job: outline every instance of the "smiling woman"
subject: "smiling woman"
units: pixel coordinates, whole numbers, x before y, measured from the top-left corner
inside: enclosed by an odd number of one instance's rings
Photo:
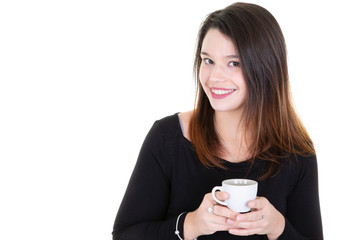
[[[199,32],[194,68],[195,75],[198,85],[198,98],[197,107],[190,123],[190,137],[200,159],[205,165],[222,167],[218,157],[233,160],[246,160],[258,157],[271,162],[271,166],[262,177],[269,177],[279,164],[283,163],[279,159],[287,157],[289,153],[304,154],[315,154],[311,139],[294,110],[290,95],[285,41],[279,25],[274,17],[266,10],[255,5],[247,4],[237,4],[224,10],[216,11],[208,16],[204,22]],[[242,132],[232,137],[236,145],[232,146],[223,139],[228,137],[219,135],[220,121],[223,115],[229,116],[230,112],[236,118],[230,117],[234,128]],[[230,124],[227,118],[226,124]],[[208,141],[209,137],[213,141]]]
[[[217,29],[210,29],[207,33],[203,41],[202,48],[200,55],[202,59],[199,76],[202,88],[205,92],[211,104],[212,108],[216,111],[238,111],[237,114],[241,115],[242,109],[247,95],[247,91],[244,77],[240,66],[239,65],[239,58],[237,52],[231,40]]]
[[[141,149],[138,160],[114,223],[113,239],[120,240],[137,239],[207,239],[260,239],[278,240],[309,239],[323,240],[318,191],[317,162],[312,140],[293,109],[290,95],[285,42],[282,32],[275,18],[265,9],[257,5],[244,3],[237,3],[212,13],[204,21],[199,32],[194,65],[194,71],[197,84],[197,105],[194,110],[169,116],[155,122],[147,136]],[[210,193],[212,188],[227,179],[244,179],[244,178],[258,181],[257,198],[247,202],[247,208],[251,212],[239,213],[225,206],[217,204]],[[232,198],[231,193],[217,192],[214,196],[221,202]]]

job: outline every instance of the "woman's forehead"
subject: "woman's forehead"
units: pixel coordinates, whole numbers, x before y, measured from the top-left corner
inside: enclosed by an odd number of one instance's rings
[[[209,29],[205,36],[203,41],[201,50],[201,54],[212,56],[223,57],[231,58],[236,57],[238,57],[237,51],[232,41],[229,37],[222,33],[217,29]]]

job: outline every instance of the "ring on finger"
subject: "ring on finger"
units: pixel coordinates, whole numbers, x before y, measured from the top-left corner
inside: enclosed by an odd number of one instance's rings
[[[214,208],[213,210],[214,205],[214,203],[212,206],[208,208],[208,211],[210,214],[214,214]]]
[[[261,215],[261,219],[260,217],[259,221],[264,219],[264,212],[261,210],[260,209]]]

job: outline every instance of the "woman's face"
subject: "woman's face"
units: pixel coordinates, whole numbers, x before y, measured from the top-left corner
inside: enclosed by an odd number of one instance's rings
[[[226,111],[236,111],[241,113],[243,109],[247,95],[247,91],[245,81],[241,67],[240,67],[238,54],[231,40],[217,29],[209,29],[204,38],[201,51],[201,56],[202,60],[200,68],[200,80],[202,87],[206,94],[214,110],[223,112]]]

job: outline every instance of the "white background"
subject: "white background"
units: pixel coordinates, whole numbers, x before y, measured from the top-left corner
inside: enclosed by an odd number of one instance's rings
[[[192,63],[197,31],[206,14],[229,5],[234,1],[193,1],[186,3],[179,1],[118,1],[96,0],[28,1],[0,1],[0,239],[111,239],[113,222],[144,137],[155,120],[174,113],[192,109],[194,101],[194,82],[192,76]],[[355,1],[264,1],[254,1],[267,8],[277,19],[283,30],[288,48],[290,77],[295,105],[316,145],[318,156],[321,205],[325,239],[358,239],[358,221],[360,214],[358,203],[359,121],[359,37],[358,30],[360,19]]]

